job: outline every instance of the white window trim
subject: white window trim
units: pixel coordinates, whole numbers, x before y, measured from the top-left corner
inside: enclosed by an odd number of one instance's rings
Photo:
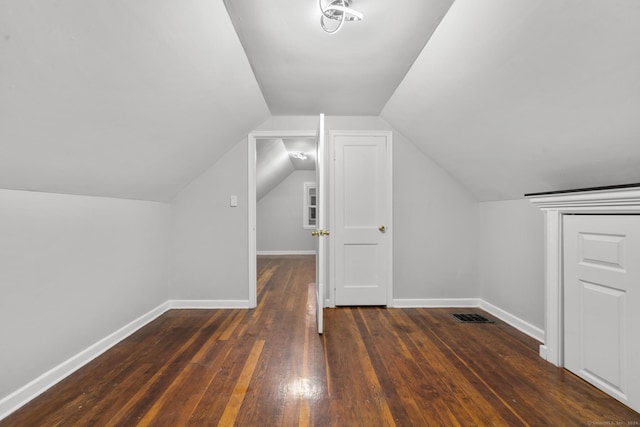
[[[308,202],[308,194],[310,188],[317,188],[316,183],[314,182],[304,182],[303,185],[303,229],[316,229],[318,225],[310,225],[309,222],[309,214],[308,216],[310,206]],[[317,207],[317,199],[316,200],[316,209]],[[316,217],[317,219],[317,214]],[[316,196],[317,197],[317,193]]]

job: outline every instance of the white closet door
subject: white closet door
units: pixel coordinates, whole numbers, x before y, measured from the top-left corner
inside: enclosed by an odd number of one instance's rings
[[[334,160],[334,186],[335,190],[334,205],[335,224],[333,228],[335,232],[335,305],[387,305],[391,271],[391,200],[390,196],[391,180],[388,150],[390,142],[388,134],[372,134],[359,135],[353,134],[337,134],[333,136]]]
[[[635,410],[640,412],[640,215],[564,215],[564,301],[565,367]]]

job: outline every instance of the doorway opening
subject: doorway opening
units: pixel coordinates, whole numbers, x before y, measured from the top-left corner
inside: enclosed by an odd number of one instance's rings
[[[257,280],[257,256],[314,256],[316,242],[309,227],[309,217],[315,215],[315,200],[308,199],[312,192],[308,190],[316,184],[316,158],[318,131],[258,131],[249,135],[248,146],[249,198],[249,299],[251,308],[258,306]]]

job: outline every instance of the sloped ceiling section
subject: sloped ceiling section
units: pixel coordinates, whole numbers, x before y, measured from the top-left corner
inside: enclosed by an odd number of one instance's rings
[[[582,187],[640,182],[640,3],[636,0],[533,0],[523,1],[501,0],[456,0],[407,75],[381,113],[383,117],[453,175],[480,200],[520,199],[524,193]]]
[[[136,199],[167,201],[270,114],[222,1],[200,0],[122,0],[100,1],[70,0],[64,1],[4,0],[0,7],[0,188],[106,196]]]
[[[315,170],[315,156],[316,142],[312,139],[281,139],[258,139],[256,145],[256,197],[258,201],[275,188],[290,175],[297,170]],[[291,156],[295,152],[305,153],[306,159],[298,159]]]
[[[256,197],[258,201],[260,200],[295,170],[288,153],[283,143],[282,139],[267,139],[263,140],[258,140],[256,146]]]
[[[316,139],[304,139],[288,138],[282,140],[286,150],[289,153],[291,162],[296,170],[316,170]],[[302,154],[304,158],[294,156],[293,153],[298,153]]]

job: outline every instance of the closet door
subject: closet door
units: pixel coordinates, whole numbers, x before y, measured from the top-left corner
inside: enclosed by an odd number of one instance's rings
[[[391,217],[392,208],[391,187],[391,136],[390,132],[345,133],[333,132],[332,136],[334,160],[333,179],[334,199],[331,207],[334,214],[332,226],[334,231],[335,253],[335,304],[343,306],[388,305],[392,275],[392,238]]]
[[[565,215],[563,244],[564,266],[564,335],[565,367],[635,410],[640,411],[640,337],[638,330],[640,323],[640,215]]]

